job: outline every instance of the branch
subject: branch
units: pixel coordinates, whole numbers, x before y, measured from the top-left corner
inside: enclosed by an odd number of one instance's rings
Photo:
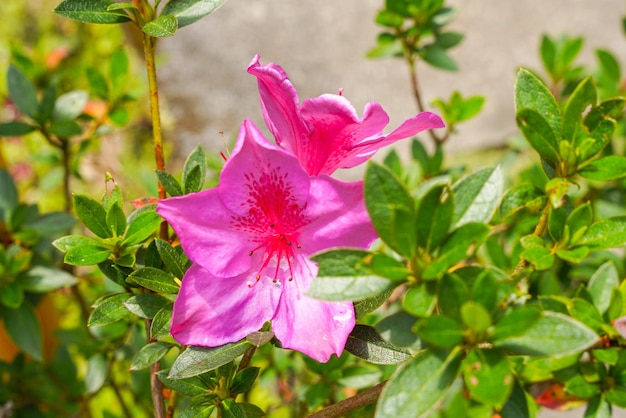
[[[337,403],[329,406],[309,416],[309,418],[338,418],[372,403],[376,402],[387,381],[383,381],[375,386]]]

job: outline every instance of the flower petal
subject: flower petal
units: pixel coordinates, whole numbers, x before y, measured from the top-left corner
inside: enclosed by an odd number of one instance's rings
[[[303,253],[310,255],[323,250],[335,247],[367,248],[377,237],[364,203],[362,182],[343,182],[327,176],[321,176],[311,179],[310,195],[306,215],[312,222],[301,229],[299,241]]]
[[[224,205],[230,210],[238,215],[249,215],[251,211],[260,210],[267,216],[269,211],[281,209],[270,206],[293,204],[301,206],[306,202],[309,186],[309,178],[294,156],[288,152],[268,142],[251,121],[244,121],[241,127],[236,146],[231,156],[225,165],[221,174],[218,188],[220,197]]]
[[[316,98],[305,100],[301,108],[301,116],[311,131],[311,135],[305,139],[296,155],[310,175],[331,174],[337,169],[344,166],[344,162],[354,154],[353,148],[359,143],[373,136],[378,137],[382,135],[382,131],[389,121],[387,113],[376,103],[370,103],[366,106],[363,119],[359,119],[355,110],[351,104],[345,97],[331,94],[325,94]]]
[[[202,192],[185,195],[162,200],[157,204],[157,213],[165,219],[175,230],[186,254],[191,260],[207,269],[214,275],[224,277],[230,277],[238,275],[250,269],[251,265],[249,237],[247,233],[232,228],[233,213],[224,207],[218,193],[218,189],[214,188]]]
[[[174,304],[171,329],[171,334],[181,344],[213,347],[240,340],[249,334],[259,330],[265,322],[271,320],[276,310],[282,290],[270,283],[259,283],[251,288],[247,285],[245,276],[222,278],[214,276],[197,264],[193,264],[184,276],[179,294]]]
[[[332,354],[341,355],[348,337],[355,324],[355,317],[352,302],[329,302],[317,300],[304,295],[308,287],[307,281],[294,281],[285,283],[282,296],[273,319],[272,329],[284,347],[302,352],[320,362],[327,362]]]
[[[276,139],[277,144],[292,152],[297,154],[300,141],[309,135],[308,129],[301,120],[298,108],[299,100],[296,90],[281,67],[272,63],[262,66],[259,62],[259,55],[255,55],[248,67],[247,72],[257,77],[262,110],[267,126]]]

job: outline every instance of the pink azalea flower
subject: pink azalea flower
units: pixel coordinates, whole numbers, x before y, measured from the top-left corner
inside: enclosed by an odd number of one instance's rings
[[[224,166],[218,187],[197,193],[159,201],[157,210],[174,228],[186,253],[194,263],[183,278],[180,292],[174,304],[171,333],[180,342],[187,345],[217,346],[236,341],[261,328],[266,321],[272,321],[273,331],[284,347],[300,351],[319,361],[327,361],[332,354],[340,354],[355,323],[352,302],[329,302],[312,299],[304,294],[317,274],[317,265],[309,259],[312,254],[335,246],[365,248],[377,237],[363,203],[362,182],[342,182],[326,176],[309,177],[293,155],[268,142],[250,121],[244,121],[234,151]]]
[[[444,123],[439,116],[429,112],[423,112],[405,121],[396,129],[387,135],[381,133],[389,122],[389,117],[378,103],[370,102],[365,107],[363,117],[359,118],[354,108],[347,99],[339,95],[325,94],[316,98],[306,99],[300,106],[296,90],[281,67],[272,63],[263,66],[259,64],[259,56],[255,55],[247,70],[251,74],[257,77],[262,109],[267,126],[275,137],[277,144],[293,153],[309,175],[331,174],[339,168],[350,168],[362,163],[371,157],[378,149],[401,139],[413,136],[424,130],[443,127]]]

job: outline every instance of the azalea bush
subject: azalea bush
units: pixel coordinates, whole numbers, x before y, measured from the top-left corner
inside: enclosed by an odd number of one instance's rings
[[[94,144],[130,121],[128,103],[140,97],[128,87],[128,58],[122,51],[112,54],[107,73],[86,67],[87,91],[71,87],[59,94],[55,77],[36,80],[16,54],[7,72],[8,98],[17,111],[0,125],[0,137],[42,137],[55,152],[62,174],[63,211],[43,213],[20,195],[16,173],[0,169],[0,313],[8,339],[17,347],[0,361],[2,411],[17,416],[53,416],[258,417],[262,416],[489,417],[534,417],[541,406],[560,410],[583,405],[586,417],[609,417],[614,407],[626,407],[626,264],[622,247],[626,244],[624,121],[625,89],[620,64],[609,50],[597,49],[598,66],[591,71],[575,63],[584,40],[544,36],[539,45],[544,71],[520,68],[513,87],[519,133],[491,166],[458,166],[444,150],[463,122],[479,114],[485,99],[455,92],[426,106],[418,79],[418,61],[451,72],[458,68],[446,51],[460,44],[464,35],[446,29],[455,13],[440,0],[387,0],[375,19],[382,31],[369,57],[399,57],[408,70],[408,85],[416,101],[417,115],[389,129],[389,115],[374,101],[358,112],[344,95],[326,94],[302,100],[282,66],[253,56],[246,72],[257,79],[260,109],[272,138],[266,138],[250,119],[242,122],[233,148],[214,158],[198,147],[186,159],[179,173],[164,169],[168,139],[161,123],[154,54],[156,41],[214,12],[224,0],[187,0],[115,2],[108,0],[64,0],[55,7],[56,14],[87,24],[132,24],[141,30],[152,132],[154,196],[133,192],[116,173],[101,173],[106,186],[98,193],[76,193],[82,163]],[[82,311],[74,328],[58,328],[56,346],[43,340],[45,297],[61,293]],[[364,166],[362,180],[338,180],[336,172]],[[411,156],[401,156],[390,145],[409,140]],[[100,103],[98,114],[87,104]],[[0,152],[2,166],[11,166]]]

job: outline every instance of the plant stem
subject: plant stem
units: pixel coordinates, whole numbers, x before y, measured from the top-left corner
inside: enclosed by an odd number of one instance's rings
[[[155,154],[156,169],[163,171],[165,170],[163,151],[163,143],[159,104],[158,91],[155,62],[155,48],[156,38],[143,33],[143,38],[144,54],[149,86],[149,94],[150,110],[153,133],[153,142]],[[150,367],[150,375],[151,391],[155,418],[165,418],[166,416],[162,382],[158,379],[157,374],[160,368],[159,362],[155,362]],[[168,225],[164,221],[161,225],[159,235],[161,239],[168,240]],[[147,319],[145,321],[146,335],[149,342],[153,342],[150,336],[151,320]],[[166,192],[162,184],[158,182],[158,191],[159,199],[164,199],[166,196]]]
[[[4,158],[4,153],[2,145],[2,143],[4,142],[0,141],[0,169],[4,169],[8,168],[5,157]]]
[[[310,415],[309,418],[334,418],[341,417],[349,413],[359,409],[367,405],[374,403],[378,398],[387,381],[384,381],[371,388],[359,393],[354,396],[327,407],[322,410]]]
[[[72,206],[72,195],[70,183],[71,179],[71,175],[70,162],[71,156],[70,143],[69,139],[60,139],[60,147],[62,154],[63,170],[63,174],[64,204],[64,211],[71,214]]]

